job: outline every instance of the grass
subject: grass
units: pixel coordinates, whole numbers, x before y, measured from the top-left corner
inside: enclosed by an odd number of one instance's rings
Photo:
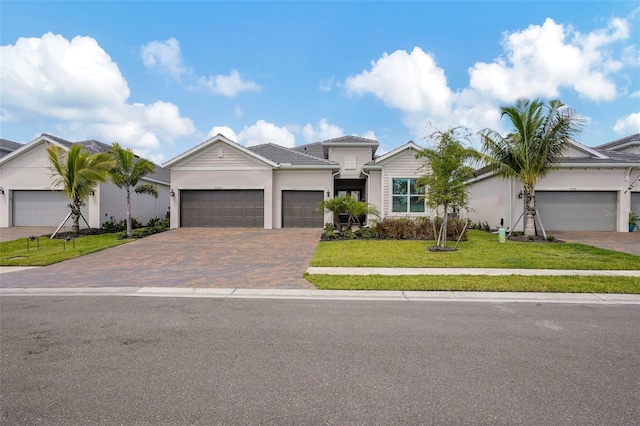
[[[476,230],[468,230],[468,241],[459,243],[458,251],[433,253],[428,251],[428,247],[434,245],[434,241],[392,240],[362,240],[324,241],[320,242],[312,260],[311,266],[326,267],[426,267],[469,268],[563,269],[598,270],[640,270],[640,256],[603,249],[576,243],[541,243],[508,241],[500,244],[496,235]]]
[[[413,291],[417,290],[430,291],[481,291],[540,292],[585,293],[615,293],[640,294],[640,278],[636,277],[562,276],[479,276],[459,275],[437,276],[433,275],[425,276],[383,276],[379,275],[359,276],[315,275],[305,274],[305,278],[318,288],[328,290],[386,290]]]
[[[29,249],[27,252],[27,238],[23,238],[11,241],[0,243],[0,266],[44,266],[59,262],[109,248],[132,241],[133,240],[117,239],[121,232],[107,234],[91,235],[79,237],[75,239],[75,249],[71,241],[64,244],[62,239],[56,239],[50,240],[46,235],[39,238],[40,249],[37,249],[37,241],[29,241]]]

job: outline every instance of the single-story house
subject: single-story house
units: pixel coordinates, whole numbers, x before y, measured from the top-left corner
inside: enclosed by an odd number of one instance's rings
[[[330,213],[319,211],[319,202],[341,195],[350,195],[361,201],[366,201],[376,207],[382,217],[409,217],[430,214],[415,185],[416,179],[424,173],[423,161],[414,158],[420,147],[411,141],[383,155],[375,155],[380,143],[376,140],[353,136],[346,136],[291,148],[270,144],[245,147],[219,134],[162,164],[171,172],[171,227],[255,227],[267,229],[289,227],[323,227],[324,223],[333,221]]]
[[[640,133],[591,148],[576,142],[571,142],[558,168],[537,183],[535,194],[537,209],[545,231],[579,230],[628,232],[628,218],[630,210],[640,213],[640,183],[637,179],[640,174]],[[523,230],[523,220],[516,224],[523,212],[522,186],[518,180],[500,178],[490,173],[485,173],[472,180],[469,186],[472,210],[465,213],[473,222],[486,222],[493,228],[498,227],[502,218],[505,228]]]
[[[47,150],[47,146],[54,145],[66,150],[77,144],[92,153],[109,151],[111,146],[95,140],[72,142],[47,134],[43,134],[32,141],[19,147],[0,159],[0,227],[21,226],[59,226],[70,212],[68,205],[70,201],[61,191],[52,187],[52,175]],[[126,218],[125,191],[108,181],[99,185],[94,193],[90,196],[82,214],[92,228],[100,228],[104,222],[111,220],[119,221]],[[151,196],[132,193],[132,216],[145,223],[151,218],[166,216],[169,206],[169,172],[157,166],[155,172],[143,178],[141,183],[154,184],[160,193],[157,199]],[[85,226],[81,218],[80,225]]]

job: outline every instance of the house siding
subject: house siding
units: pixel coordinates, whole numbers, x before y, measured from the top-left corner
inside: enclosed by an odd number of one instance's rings
[[[327,199],[327,192],[331,193],[332,183],[332,171],[328,170],[317,170],[313,171],[299,170],[275,170],[273,176],[274,199],[273,202],[273,228],[282,228],[282,191],[288,190],[299,191],[323,191],[323,199]],[[324,223],[332,221],[331,212],[324,212]]]
[[[413,217],[431,215],[434,213],[427,208],[425,213],[399,213],[391,211],[391,183],[393,178],[417,178],[424,174],[428,173],[430,168],[424,168],[424,160],[415,158],[416,152],[412,149],[408,149],[384,161],[383,165],[382,182],[382,204],[381,215],[384,217]]]
[[[361,176],[362,166],[366,163],[372,161],[372,152],[370,147],[358,148],[352,148],[330,147],[328,157],[329,160],[340,164],[340,178],[360,178]],[[355,157],[356,161],[355,169],[345,169],[345,159],[349,156]]]
[[[207,148],[200,153],[173,167],[174,169],[187,168],[224,168],[228,169],[250,167],[255,167],[258,162],[256,159],[251,158],[246,154],[224,143],[217,143]],[[219,149],[222,149],[222,157],[219,157]]]

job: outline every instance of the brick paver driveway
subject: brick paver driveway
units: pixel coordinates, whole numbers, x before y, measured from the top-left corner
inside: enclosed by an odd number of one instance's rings
[[[298,289],[315,288],[302,278],[318,243],[322,229],[276,229],[272,230],[256,229],[179,228],[106,250],[45,267],[4,274],[0,275],[0,287],[89,287],[156,286],[230,288],[293,288]]]
[[[553,231],[548,233],[561,240],[580,243],[606,249],[630,253],[631,254],[640,255],[640,232],[624,233],[626,232],[608,232],[586,231]]]

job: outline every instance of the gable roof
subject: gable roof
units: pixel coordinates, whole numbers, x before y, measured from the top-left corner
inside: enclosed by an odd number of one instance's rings
[[[367,163],[367,165],[372,164],[378,164],[387,160],[406,150],[413,150],[420,151],[422,148],[411,140],[403,145],[391,151],[377,157],[371,162]]]
[[[277,163],[281,166],[308,166],[325,167],[333,169],[339,168],[339,164],[329,160],[312,155],[303,153],[296,150],[270,143],[248,147],[249,150],[265,158],[267,158]]]
[[[102,142],[94,140],[89,140],[73,142],[43,132],[39,137],[15,150],[8,155],[0,159],[0,165],[5,163],[24,152],[44,142],[48,142],[61,148],[67,151],[72,145],[80,145],[86,150],[92,154],[103,152],[110,152],[111,146]],[[143,179],[152,181],[156,181],[160,183],[170,183],[170,175],[169,171],[154,163],[155,171],[145,176]],[[136,155],[137,159],[141,157]]]
[[[15,150],[23,146],[23,144],[5,139],[0,138],[0,149],[1,149],[6,152],[10,152]]]
[[[219,142],[226,144],[233,148],[238,150],[247,155],[273,167],[278,167],[277,163],[254,152],[218,133],[217,135],[203,142],[175,157],[165,162],[162,166],[165,168],[170,168],[180,162],[188,158],[201,152],[207,148]]]

